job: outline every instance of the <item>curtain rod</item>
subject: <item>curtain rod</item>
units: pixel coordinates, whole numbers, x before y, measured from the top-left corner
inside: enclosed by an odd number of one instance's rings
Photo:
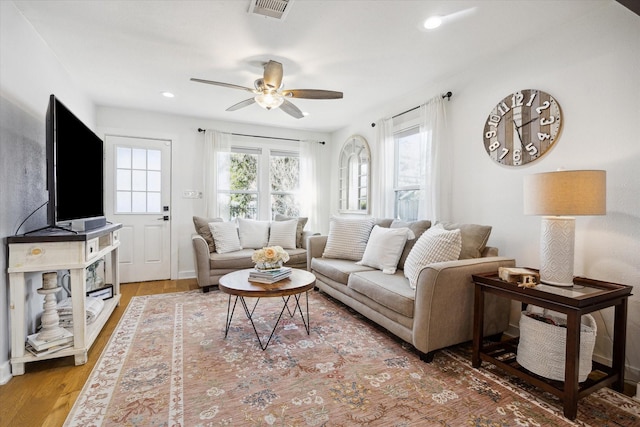
[[[239,136],[255,138],[272,139],[289,141],[300,142],[303,140],[288,138],[278,137],[274,137],[257,135],[243,134],[235,133],[231,133],[231,135],[235,136]],[[205,129],[201,128],[198,128],[198,132],[205,132]],[[325,145],[325,141],[316,141],[320,144]]]
[[[420,106],[416,106],[405,111],[392,116],[392,118],[395,118],[417,109],[421,107]],[[447,99],[449,102],[452,95],[453,95],[451,91],[449,91],[442,95],[442,98],[447,98]],[[374,127],[375,127],[375,123],[372,123],[371,126]]]

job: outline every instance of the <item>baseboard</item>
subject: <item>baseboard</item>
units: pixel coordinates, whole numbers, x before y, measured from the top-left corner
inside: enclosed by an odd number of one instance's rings
[[[196,278],[196,275],[195,270],[189,270],[185,271],[182,271],[178,272],[178,279],[189,279]]]
[[[6,361],[0,365],[0,385],[3,385],[7,383],[12,377],[12,375],[10,365],[10,361]]]

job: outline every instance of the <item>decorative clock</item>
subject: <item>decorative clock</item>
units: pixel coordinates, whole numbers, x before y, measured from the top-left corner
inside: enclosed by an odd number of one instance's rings
[[[484,126],[483,137],[485,149],[491,159],[500,164],[512,166],[521,166],[534,161],[538,159],[548,152],[557,141],[562,127],[562,119],[560,106],[552,96],[545,92],[533,89],[528,89],[515,92],[505,97],[492,109]]]

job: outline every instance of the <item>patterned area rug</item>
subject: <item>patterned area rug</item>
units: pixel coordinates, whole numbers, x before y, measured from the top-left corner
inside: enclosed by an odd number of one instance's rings
[[[66,420],[65,426],[474,426],[640,426],[640,402],[605,388],[580,400],[577,419],[573,423],[562,416],[561,404],[554,397],[520,382],[485,364],[478,370],[471,368],[467,345],[438,352],[432,364],[423,363],[411,348],[342,305],[315,291],[309,292],[310,332],[308,336],[298,313],[292,318],[286,312],[267,350],[260,350],[255,333],[238,303],[227,339],[224,335],[228,296],[217,291],[204,294],[198,291],[133,298]],[[266,341],[282,305],[280,298],[261,299],[256,309],[256,327]]]

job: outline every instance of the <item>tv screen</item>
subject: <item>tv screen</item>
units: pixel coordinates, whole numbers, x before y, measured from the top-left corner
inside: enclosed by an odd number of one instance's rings
[[[51,94],[46,117],[47,183],[49,195],[48,210],[48,225],[53,226],[79,219],[104,216],[103,189],[103,141],[83,123],[53,95]]]

